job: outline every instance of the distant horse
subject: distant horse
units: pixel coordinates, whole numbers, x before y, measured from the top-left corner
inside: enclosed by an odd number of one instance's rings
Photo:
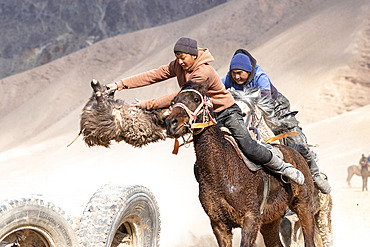
[[[306,162],[302,156],[295,150],[289,147],[281,145],[274,145],[284,155],[284,161],[292,164],[300,170],[305,176],[305,182],[302,186],[292,183],[283,182],[280,176],[271,173],[263,167],[255,171],[250,170],[231,143],[226,139],[218,126],[214,125],[213,110],[208,104],[207,95],[207,83],[200,84],[188,81],[173,101],[172,111],[166,120],[167,130],[167,135],[177,138],[189,132],[193,134],[194,147],[199,174],[199,199],[203,208],[210,219],[212,228],[219,246],[226,247],[232,247],[232,229],[241,227],[241,246],[254,246],[258,231],[262,233],[266,246],[282,246],[279,236],[280,223],[288,207],[298,215],[304,236],[305,246],[314,246],[313,185],[312,177]],[[268,191],[265,190],[265,181],[268,181]],[[267,200],[263,199],[267,192]]]
[[[361,176],[361,166],[359,165],[350,165],[347,169],[347,178],[346,180],[349,186],[350,187],[351,187],[351,183],[350,182],[353,176],[354,175]]]

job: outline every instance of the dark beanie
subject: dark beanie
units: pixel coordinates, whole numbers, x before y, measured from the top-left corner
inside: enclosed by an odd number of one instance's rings
[[[186,53],[192,55],[198,56],[198,52],[197,41],[189,38],[183,37],[182,36],[176,43],[174,47],[174,52],[181,52]]]
[[[240,53],[239,53],[234,56],[233,57],[230,63],[230,70],[238,69],[243,70],[247,72],[251,72],[252,70],[252,65],[250,60],[248,56],[244,54]]]

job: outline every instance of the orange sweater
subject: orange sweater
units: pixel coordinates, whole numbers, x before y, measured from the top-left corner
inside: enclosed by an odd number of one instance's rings
[[[214,68],[207,63],[214,61],[214,59],[208,49],[199,48],[199,54],[192,67],[185,71],[176,60],[171,61],[168,65],[161,66],[157,69],[152,70],[127,78],[120,80],[117,84],[119,90],[126,89],[136,88],[153,84],[176,76],[180,87],[190,80],[201,83],[206,81],[208,77],[210,82],[208,90],[208,94],[212,101],[215,112],[219,112],[229,107],[235,103],[231,94],[226,90]],[[156,109],[170,106],[172,99],[179,93],[175,91],[175,93],[147,101],[147,109]]]

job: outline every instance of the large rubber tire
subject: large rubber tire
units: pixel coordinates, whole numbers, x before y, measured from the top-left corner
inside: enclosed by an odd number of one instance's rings
[[[77,232],[80,244],[87,247],[99,247],[138,246],[155,247],[159,245],[160,221],[159,209],[156,201],[152,193],[145,187],[136,185],[127,187],[108,184],[103,186],[92,196],[85,209],[80,221]]]
[[[40,198],[34,197],[28,197],[30,198],[13,199],[0,202],[0,246],[23,246],[28,247],[32,246],[37,247],[57,247],[61,246],[70,247],[74,247],[78,246],[77,238],[72,226],[72,220],[66,215],[64,211],[50,202],[46,202]]]

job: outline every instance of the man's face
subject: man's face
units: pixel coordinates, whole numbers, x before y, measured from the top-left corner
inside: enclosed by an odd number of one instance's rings
[[[240,85],[244,84],[247,80],[248,77],[250,73],[251,72],[247,72],[243,70],[237,69],[235,69],[231,71],[231,75],[235,82]]]
[[[178,62],[182,67],[185,70],[189,70],[187,69],[191,68],[194,63],[196,59],[196,56],[185,53],[176,52],[175,55]]]

